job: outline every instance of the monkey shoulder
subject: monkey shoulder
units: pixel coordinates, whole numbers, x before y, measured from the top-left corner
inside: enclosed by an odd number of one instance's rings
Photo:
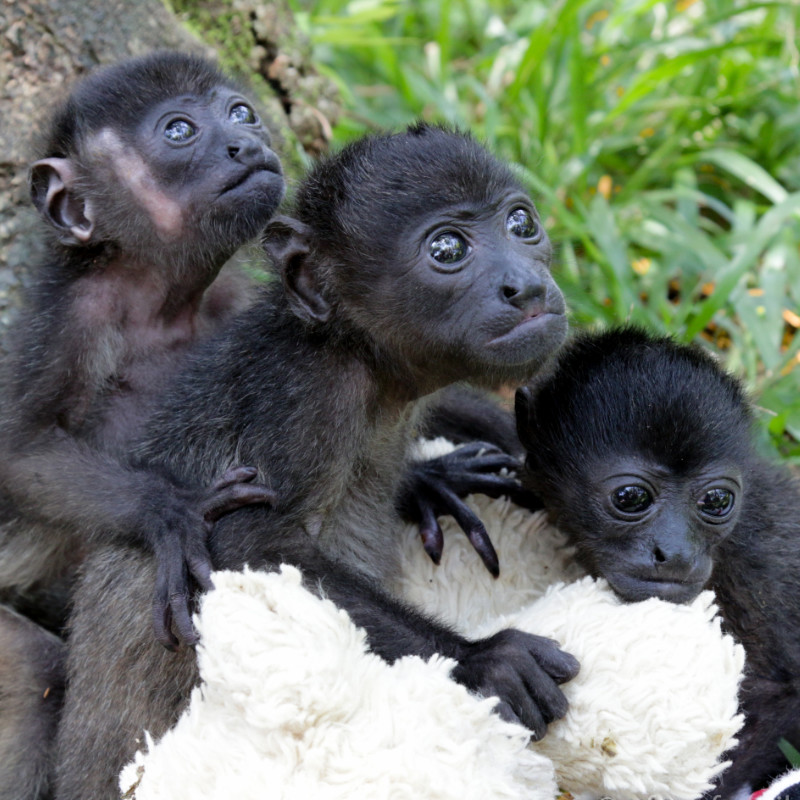
[[[358,385],[364,381],[361,367],[355,362],[328,363],[325,368],[309,369],[307,365],[334,358],[308,335],[301,322],[281,306],[277,286],[262,290],[256,303],[233,321],[223,332],[204,343],[190,356],[180,377],[169,386],[135,450],[139,459],[159,461],[183,479],[203,483],[216,477],[208,472],[222,464],[245,464],[256,467],[285,498],[291,498],[299,487],[307,488],[321,471],[335,470],[350,462],[363,428],[366,406]],[[199,404],[208,410],[201,417],[195,413]]]

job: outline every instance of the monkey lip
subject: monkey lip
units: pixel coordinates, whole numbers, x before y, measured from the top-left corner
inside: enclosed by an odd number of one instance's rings
[[[650,598],[656,598],[677,604],[689,602],[695,598],[703,588],[703,582],[689,580],[685,581],[665,580],[652,577],[642,578],[626,575],[616,575],[612,577],[606,576],[611,587],[617,595],[627,602],[638,602]]]
[[[264,163],[246,170],[235,179],[224,185],[220,193],[221,196],[237,189],[250,180],[253,176],[260,175],[267,173],[271,179],[282,179],[281,171],[273,168],[269,163]]]
[[[514,343],[518,339],[534,333],[538,334],[542,329],[550,326],[555,323],[563,323],[565,318],[562,312],[543,309],[538,309],[529,312],[509,330],[493,338],[486,345],[490,347],[501,346]]]

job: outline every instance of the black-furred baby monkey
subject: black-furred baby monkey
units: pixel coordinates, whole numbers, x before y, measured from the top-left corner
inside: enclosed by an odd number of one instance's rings
[[[518,433],[528,452],[523,482],[542,499],[552,521],[568,535],[579,563],[593,575],[606,578],[616,593],[627,602],[657,597],[674,602],[688,602],[706,587],[714,590],[724,626],[746,649],[746,672],[739,696],[746,721],[736,748],[727,756],[734,761],[708,796],[743,797],[786,768],[778,743],[782,737],[800,747],[800,486],[787,470],[768,461],[755,450],[750,408],[740,384],[703,351],[631,328],[578,337],[562,351],[554,375],[516,393]]]
[[[243,504],[272,502],[274,493],[251,483],[256,471],[233,464],[190,490],[156,470],[132,468],[121,456],[141,428],[160,389],[196,342],[218,329],[221,321],[245,306],[245,284],[234,277],[214,282],[224,263],[263,228],[284,195],[281,166],[270,145],[270,135],[239,88],[206,60],[177,53],[160,53],[99,70],[80,83],[54,115],[31,175],[32,198],[50,228],[48,256],[34,274],[27,307],[12,333],[13,347],[6,369],[0,435],[0,602],[0,651],[22,660],[3,661],[0,671],[0,797],[29,799],[46,790],[47,755],[42,738],[58,698],[58,641],[30,620],[60,633],[75,571],[94,543],[114,538],[156,551],[159,563],[154,619],[159,641],[172,647],[178,637],[190,642],[196,638],[189,615],[190,578],[208,588],[210,564],[205,542],[209,528],[220,515]]]
[[[153,418],[138,453],[145,468],[161,470],[190,487],[203,485],[234,462],[252,463],[281,499],[277,507],[249,506],[219,519],[208,539],[215,567],[274,569],[285,562],[300,566],[309,588],[330,598],[366,630],[370,649],[390,662],[403,655],[443,653],[456,661],[452,676],[472,690],[500,697],[498,711],[508,718],[520,720],[538,736],[567,709],[558,684],[574,676],[578,664],[551,641],[509,629],[482,641],[469,641],[390,596],[385,588],[399,568],[397,493],[406,473],[409,444],[427,408],[442,387],[463,380],[491,386],[528,377],[545,363],[565,337],[564,301],[549,272],[550,245],[534,206],[510,171],[467,135],[421,124],[399,134],[372,136],[352,144],[314,168],[298,190],[295,219],[281,218],[269,224],[265,241],[280,277],[234,325],[194,357]],[[71,620],[68,691],[59,737],[58,798],[114,798],[119,770],[135,751],[143,729],[158,737],[178,718],[198,677],[192,650],[169,654],[153,642],[144,605],[157,573],[152,557],[141,549],[112,545],[90,556]]]

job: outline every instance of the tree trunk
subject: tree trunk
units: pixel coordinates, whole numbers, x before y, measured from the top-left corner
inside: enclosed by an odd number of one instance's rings
[[[167,10],[159,0],[2,0],[0,7],[0,243],[0,353],[3,349],[4,333],[16,313],[24,286],[43,251],[43,238],[37,215],[30,202],[27,181],[28,166],[33,159],[37,139],[55,103],[66,95],[73,80],[95,66],[158,49],[178,49],[218,58],[224,70],[239,72],[254,87],[290,179],[299,175],[301,147],[315,154],[325,148],[330,137],[330,126],[339,110],[337,95],[330,82],[315,74],[309,63],[309,49],[296,31],[290,11],[284,2],[266,4],[236,0],[219,0],[215,3],[185,0],[175,3],[179,17]],[[206,43],[188,32],[187,27],[202,34]]]

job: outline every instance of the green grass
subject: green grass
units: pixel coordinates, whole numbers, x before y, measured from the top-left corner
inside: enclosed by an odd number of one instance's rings
[[[321,0],[295,3],[297,20],[313,41],[316,64],[339,83],[349,111],[335,132],[338,143],[374,127],[396,128],[416,118],[443,119],[472,130],[499,155],[515,164],[536,198],[558,252],[557,279],[568,296],[575,326],[604,325],[630,320],[720,352],[731,369],[744,378],[760,411],[765,446],[800,464],[800,99],[797,40],[800,6],[790,2],[681,2],[572,0],[509,2],[497,0]]]
[[[800,768],[800,752],[796,749],[785,739],[781,739],[779,742],[779,746],[792,768]]]

